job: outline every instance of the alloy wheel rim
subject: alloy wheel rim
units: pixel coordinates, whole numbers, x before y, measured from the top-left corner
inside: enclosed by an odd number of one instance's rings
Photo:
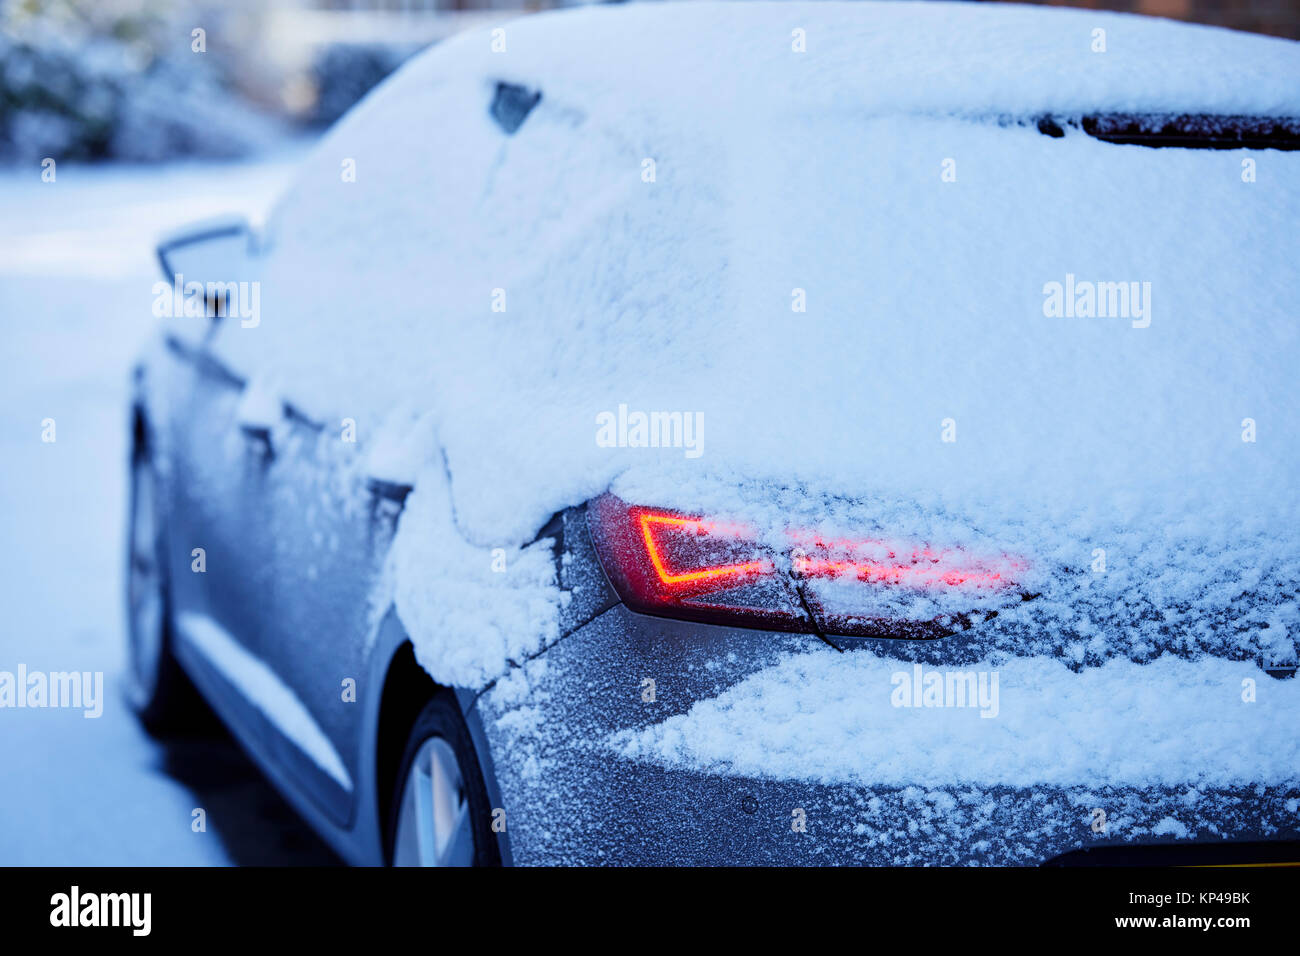
[[[128,595],[132,670],[137,692],[144,701],[152,696],[157,680],[162,648],[162,601],[160,571],[158,562],[154,491],[147,465],[139,464],[133,470],[133,507],[129,550]]]
[[[454,750],[443,737],[433,736],[423,741],[410,767],[404,785],[394,845],[394,866],[472,866],[474,852],[469,810],[463,779]]]

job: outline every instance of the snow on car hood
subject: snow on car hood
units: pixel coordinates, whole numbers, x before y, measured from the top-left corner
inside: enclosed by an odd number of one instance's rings
[[[1234,604],[1253,608],[1227,638],[1239,658],[1273,624],[1270,640],[1295,629],[1300,560],[1297,289],[1300,156],[1274,151],[1157,150],[1101,143],[1073,129],[1057,140],[1006,117],[1093,110],[1300,114],[1300,58],[1293,43],[1119,15],[939,4],[820,4],[641,6],[534,17],[506,27],[507,53],[493,54],[486,32],[457,37],[406,67],[330,134],[272,220],[262,278],[262,321],[256,329],[227,329],[216,346],[237,368],[271,365],[293,401],[323,420],[353,417],[362,436],[432,429],[456,531],[483,559],[529,541],[551,514],[611,487],[628,501],[733,514],[774,525],[793,505],[829,527],[869,519],[896,534],[947,543],[975,535],[1026,555],[1054,590],[1035,603],[1049,625],[1070,626],[1080,601],[1129,608],[1126,618],[1093,618],[1071,633],[1085,643],[1110,619],[1135,646],[1160,634],[1160,615],[1185,614],[1187,628],[1212,632]],[[486,112],[498,78],[535,86],[544,97],[515,136],[506,136]],[[627,447],[636,412],[690,416],[694,445]],[[530,650],[554,625],[548,618],[523,638],[490,635],[496,662]],[[520,609],[546,607],[530,559]],[[422,658],[439,679],[467,676],[433,654]],[[398,535],[433,534],[407,514]],[[806,30],[807,52],[791,51],[794,29]],[[1091,51],[1096,28],[1106,30],[1106,53]],[[355,162],[356,182],[339,179],[345,160]],[[430,567],[412,569],[410,596]]]

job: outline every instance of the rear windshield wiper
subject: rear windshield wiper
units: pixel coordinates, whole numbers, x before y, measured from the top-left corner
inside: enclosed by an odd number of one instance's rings
[[[1057,138],[1064,136],[1066,128],[1080,129],[1088,135],[1105,142],[1138,145],[1154,148],[1249,149],[1300,150],[1300,119],[1290,118],[1196,114],[1122,114],[1104,113],[1069,117],[1047,114],[1037,118],[1036,125],[1043,134]]]

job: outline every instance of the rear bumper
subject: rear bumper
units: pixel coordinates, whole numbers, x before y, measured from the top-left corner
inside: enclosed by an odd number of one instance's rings
[[[1036,865],[1088,848],[1207,844],[1222,848],[1229,841],[1300,841],[1300,769],[1284,784],[1123,786],[1082,781],[1078,786],[924,785],[823,782],[738,773],[728,766],[674,766],[625,755],[610,743],[620,733],[651,727],[725,691],[791,653],[819,649],[818,638],[675,622],[632,613],[620,604],[489,688],[475,703],[489,747],[516,864],[759,865]],[[1275,862],[1290,849],[1263,853],[1259,862]],[[1071,857],[1059,862],[1104,862],[1105,851],[1081,860]]]

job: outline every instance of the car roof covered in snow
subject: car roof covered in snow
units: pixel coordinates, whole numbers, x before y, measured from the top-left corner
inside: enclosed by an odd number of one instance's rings
[[[1126,14],[1008,5],[932,2],[716,3],[640,3],[617,9],[592,7],[518,20],[495,31],[463,33],[409,66],[395,82],[416,85],[440,75],[469,74],[536,87],[572,106],[610,117],[636,111],[641,103],[724,109],[756,103],[840,106],[872,111],[958,112],[1189,111],[1267,115],[1300,113],[1300,48],[1292,41]]]

